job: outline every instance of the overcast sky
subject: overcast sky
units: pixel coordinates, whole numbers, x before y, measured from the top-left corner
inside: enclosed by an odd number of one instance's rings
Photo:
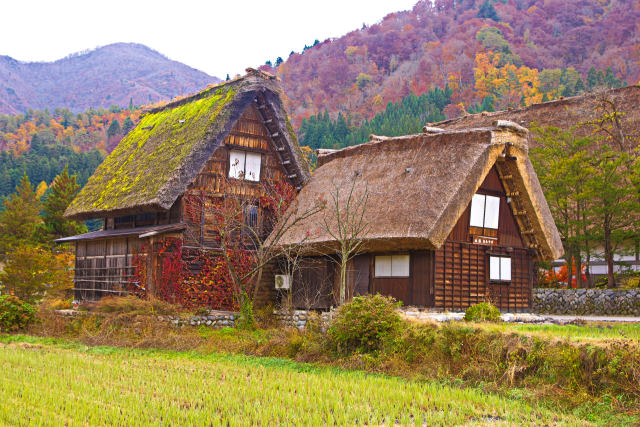
[[[243,72],[246,67],[261,65],[268,59],[274,60],[279,56],[286,58],[292,50],[300,52],[305,44],[312,44],[315,39],[335,38],[361,27],[363,23],[370,25],[379,21],[388,13],[410,9],[417,0],[324,0],[320,1],[290,0],[214,0],[206,1],[184,0],[126,0],[93,1],[81,0],[39,1],[18,0],[2,2],[2,23],[0,27],[0,55],[8,55],[20,61],[52,61],[76,52],[116,42],[134,42],[146,45],[173,59],[221,78]]]

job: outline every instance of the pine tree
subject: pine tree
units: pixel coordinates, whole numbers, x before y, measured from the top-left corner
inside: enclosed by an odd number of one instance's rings
[[[484,18],[491,19],[495,21],[501,21],[494,7],[493,3],[489,0],[485,0],[483,4],[479,8],[477,16],[480,18]]]
[[[589,91],[593,90],[593,88],[597,86],[598,82],[597,71],[593,65],[589,70],[588,72],[586,84]]]
[[[125,135],[134,127],[134,124],[130,117],[126,117],[124,121],[123,120],[122,130],[122,134]]]
[[[107,130],[107,135],[109,138],[117,135],[121,133],[121,128],[118,120],[114,119]]]
[[[40,211],[41,205],[31,184],[26,174],[24,174],[21,180],[20,185],[16,188],[17,192],[9,196],[4,203],[4,211],[0,212],[0,258],[4,258],[10,250],[18,246],[23,245],[28,245],[36,243],[35,233],[37,228],[42,222],[40,215]]]
[[[585,90],[585,86],[583,81],[582,78],[578,78],[578,79],[575,84],[574,91],[575,94],[577,95],[581,95]]]
[[[133,112],[135,109],[132,98],[130,98],[130,100],[128,110],[131,112]]]
[[[84,225],[68,219],[64,217],[64,212],[81,187],[77,183],[75,175],[69,175],[68,167],[65,167],[61,174],[56,177],[50,187],[50,193],[44,204],[43,224],[38,229],[38,236],[40,241],[44,243],[49,243],[53,240],[59,238],[82,233],[88,231]]]

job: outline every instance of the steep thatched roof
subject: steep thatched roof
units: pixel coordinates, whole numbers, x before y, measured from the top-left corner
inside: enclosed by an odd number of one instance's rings
[[[331,201],[336,188],[340,188],[340,198],[342,207],[353,184],[353,197],[360,200],[367,191],[369,195],[365,216],[370,231],[364,236],[366,251],[383,250],[435,249],[440,248],[496,161],[512,176],[511,189],[520,192],[520,201],[528,219],[531,233],[538,242],[539,259],[552,260],[562,255],[561,241],[537,178],[527,155],[526,136],[519,127],[498,123],[499,127],[493,127],[406,136],[382,139],[332,152],[319,157],[317,169],[309,182],[300,192],[294,206],[310,206],[320,200]],[[336,226],[335,216],[329,208],[290,228],[279,243],[282,247],[304,243],[308,251],[326,253],[335,250],[336,244],[322,224],[325,217],[332,228]]]
[[[629,86],[622,88],[580,96],[571,97],[532,105],[525,108],[486,113],[471,114],[433,124],[433,126],[446,129],[463,129],[488,126],[497,120],[509,120],[528,128],[534,123],[540,126],[551,126],[566,130],[572,127],[594,120],[602,115],[601,105],[603,99],[614,102],[620,112],[624,113],[622,119],[622,127],[629,133],[640,133],[640,86]],[[585,133],[593,131],[591,127],[585,126],[583,130]]]
[[[309,168],[300,152],[295,134],[287,118],[282,102],[280,86],[275,78],[263,72],[249,69],[247,75],[209,88],[197,94],[146,111],[138,124],[120,143],[98,168],[65,212],[66,216],[76,219],[84,219],[108,215],[126,214],[151,209],[167,210],[185,190],[221,143],[248,105],[256,101],[261,105],[275,127],[277,137],[285,148],[298,186],[304,184],[309,179]]]

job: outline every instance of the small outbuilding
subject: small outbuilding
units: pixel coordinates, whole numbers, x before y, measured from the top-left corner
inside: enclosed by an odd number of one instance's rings
[[[512,122],[498,121],[489,127],[447,131],[435,128],[425,128],[425,133],[391,138],[377,137],[365,144],[318,154],[318,168],[298,195],[296,203],[302,206],[329,199],[339,188],[339,205],[345,207],[348,200],[367,199],[362,217],[367,225],[359,253],[348,263],[347,296],[378,293],[395,297],[405,305],[454,310],[464,309],[473,304],[489,300],[504,311],[528,311],[531,307],[533,286],[537,282],[538,262],[555,260],[563,254],[561,241],[538,180],[528,156],[526,129]],[[303,308],[325,308],[335,305],[338,285],[337,242],[335,238],[336,216],[329,208],[303,221],[291,229],[279,242],[284,246],[305,243],[299,272],[292,279],[291,297],[294,305]]]

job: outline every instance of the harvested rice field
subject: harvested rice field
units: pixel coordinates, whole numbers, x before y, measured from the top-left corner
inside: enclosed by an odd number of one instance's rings
[[[398,378],[296,363],[280,359],[230,355],[151,350],[132,350],[109,347],[88,347],[78,344],[48,339],[15,336],[0,338],[0,425],[129,425],[330,425],[569,425],[586,425],[587,421],[532,406],[521,400],[502,397],[471,388],[461,388],[433,382],[413,381]]]

